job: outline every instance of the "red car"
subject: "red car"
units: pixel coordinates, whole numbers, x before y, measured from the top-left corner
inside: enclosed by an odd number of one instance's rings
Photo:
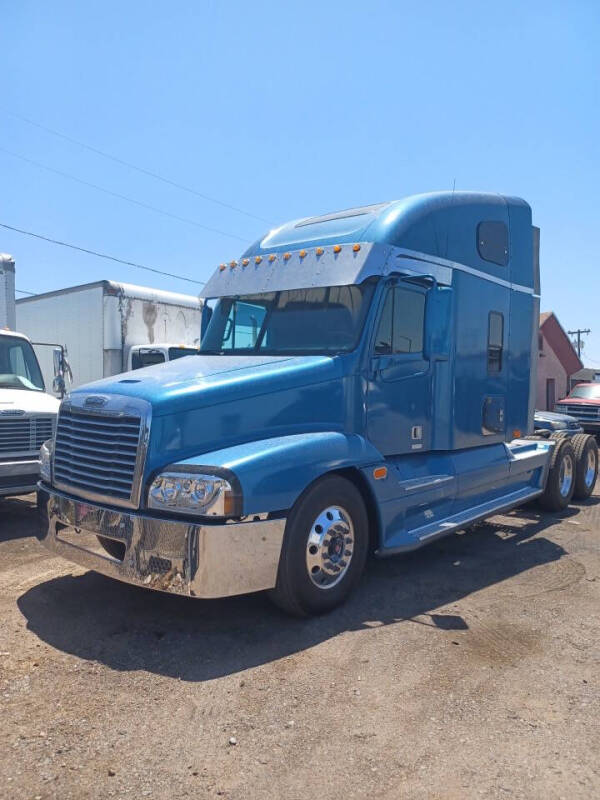
[[[586,433],[600,433],[600,382],[594,383],[580,383],[573,388],[569,396],[555,404],[555,411],[577,418]]]

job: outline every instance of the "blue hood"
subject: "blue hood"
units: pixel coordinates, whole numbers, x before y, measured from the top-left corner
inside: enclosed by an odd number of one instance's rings
[[[104,394],[116,394],[141,398],[151,403],[153,417],[185,412],[240,398],[248,398],[290,387],[327,380],[339,375],[340,371],[335,366],[336,359],[322,356],[211,356],[193,355],[100,380],[78,388],[73,393],[94,391]]]
[[[344,357],[308,356],[279,357],[267,356],[200,356],[187,357],[88,384],[75,392],[125,395],[144,399],[152,405],[152,418],[146,474],[180,460],[244,442],[306,432],[343,430],[346,411],[344,377],[347,366]]]

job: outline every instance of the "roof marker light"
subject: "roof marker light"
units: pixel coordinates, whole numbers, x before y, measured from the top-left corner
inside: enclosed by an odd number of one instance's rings
[[[247,266],[249,264],[249,260],[248,258],[244,258],[243,260],[242,258],[242,264],[243,266]]]
[[[276,255],[274,254],[270,254],[268,258],[269,262],[272,262],[276,260]]]
[[[361,248],[360,244],[357,243],[353,245],[353,250],[354,252],[358,252]]]
[[[258,254],[255,258],[255,264],[259,265],[262,261],[262,257],[259,255]]]
[[[232,269],[236,267],[238,263],[236,260],[232,260],[229,264],[230,268]]]
[[[341,245],[337,244],[336,243],[333,247],[333,252],[337,254],[337,253],[341,252]]]
[[[222,271],[224,271],[226,268],[226,264],[222,263],[219,266],[219,270]]]
[[[283,256],[284,260],[289,260],[291,256],[291,253],[289,252],[285,252]]]
[[[315,251],[317,256],[318,256],[322,255],[324,251],[322,247],[317,247]]]
[[[300,259],[301,258],[303,258],[307,255],[307,251],[303,249],[299,252]]]

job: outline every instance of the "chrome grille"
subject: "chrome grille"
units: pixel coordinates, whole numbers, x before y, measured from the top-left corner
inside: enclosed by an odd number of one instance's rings
[[[557,411],[576,417],[577,419],[598,421],[599,417],[600,407],[596,405],[579,404],[567,405],[568,404],[562,405],[562,404],[556,407]]]
[[[7,454],[37,453],[45,440],[52,438],[53,432],[54,418],[38,416],[23,418],[7,417],[1,416],[0,421],[0,453]]]
[[[134,500],[134,488],[142,419],[138,415],[92,413],[70,407],[63,403],[59,416],[54,449],[53,472],[55,482],[76,491],[81,490],[95,497],[101,496],[130,502]]]

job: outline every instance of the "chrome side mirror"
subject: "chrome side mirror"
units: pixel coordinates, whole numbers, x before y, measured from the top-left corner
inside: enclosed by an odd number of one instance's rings
[[[62,347],[55,347],[53,350],[53,363],[54,371],[53,390],[62,399],[67,391],[66,380],[72,381],[72,372],[67,359],[66,349]]]
[[[62,375],[63,369],[63,356],[62,349],[56,346],[53,350],[53,363],[54,373],[55,379]]]

